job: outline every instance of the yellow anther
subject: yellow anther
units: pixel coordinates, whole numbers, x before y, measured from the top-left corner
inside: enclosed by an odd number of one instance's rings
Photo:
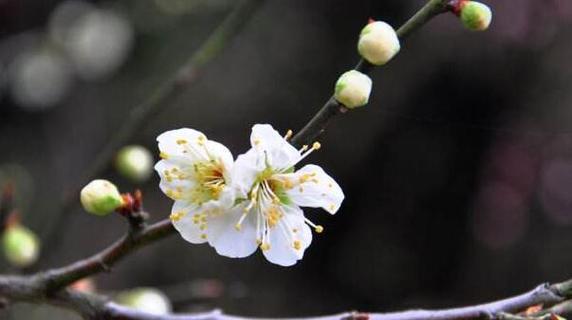
[[[302,152],[306,151],[308,149],[308,145],[303,145],[303,147],[298,151]]]
[[[266,251],[270,249],[270,244],[268,243],[264,243],[260,244],[260,247],[262,251]]]
[[[284,188],[289,189],[293,188],[294,185],[293,184],[291,180],[289,179],[284,179],[283,182]]]
[[[159,155],[160,157],[160,158],[164,159],[168,159],[168,155],[166,153],[162,152],[161,151]]]
[[[241,231],[241,224],[237,223],[235,226],[235,228],[237,231]]]
[[[256,244],[260,246],[262,244],[262,240],[258,239],[256,239]]]
[[[254,141],[253,141],[255,146],[257,146],[261,143],[260,139],[254,139]]]
[[[279,221],[283,216],[283,214],[279,211],[277,207],[270,207],[267,212],[267,216],[268,226],[271,228],[273,228]]]
[[[171,221],[176,222],[181,220],[187,213],[183,212],[175,212],[177,213],[172,213],[170,216]]]
[[[207,228],[207,225],[205,224],[201,224],[199,227],[200,230],[203,231]]]
[[[323,226],[319,225],[318,224],[315,228],[315,232],[318,233],[322,233],[324,230]]]
[[[200,238],[204,240],[205,239],[207,239],[207,235],[206,234],[202,234],[201,233]]]
[[[167,190],[165,191],[167,192],[165,192],[167,196],[173,199],[178,200],[176,199],[180,198],[180,194],[173,190],[169,189]]]
[[[285,140],[287,140],[291,138],[293,134],[293,131],[289,129],[284,137]]]
[[[293,245],[294,249],[299,250],[301,249],[301,242],[297,240],[296,239],[293,243]]]
[[[176,143],[179,145],[186,144],[187,142],[187,140],[183,139],[180,139],[176,140]]]
[[[319,150],[321,148],[321,144],[318,142],[314,142],[312,146],[313,149],[315,150]]]
[[[335,205],[334,204],[330,204],[328,208],[329,208],[330,211],[334,211],[335,209]]]

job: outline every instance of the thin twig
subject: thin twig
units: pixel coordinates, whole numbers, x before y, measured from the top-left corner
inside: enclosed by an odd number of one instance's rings
[[[291,143],[295,146],[300,147],[304,144],[309,144],[321,134],[325,130],[327,126],[335,117],[348,111],[348,109],[331,96],[325,104],[305,126],[292,138]],[[430,0],[412,17],[396,31],[401,41],[405,39],[428,22],[434,17],[449,10],[448,5],[449,0]],[[375,66],[369,63],[365,60],[361,59],[354,69],[366,74],[369,74]]]
[[[145,124],[146,120],[155,116],[175,101],[193,84],[204,67],[221,53],[224,48],[229,44],[231,39],[239,33],[259,6],[265,1],[263,0],[242,0],[190,58],[168,80],[150,94],[143,102],[132,109],[126,119],[102,149],[76,185],[63,197],[60,208],[51,223],[43,230],[44,247],[50,246],[49,240],[56,244],[60,241],[57,231],[62,224],[76,206],[79,193],[84,184],[96,177],[109,166],[111,160],[119,148],[128,143],[132,136]]]

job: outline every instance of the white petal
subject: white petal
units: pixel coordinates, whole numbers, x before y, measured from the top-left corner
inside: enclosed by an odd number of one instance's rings
[[[214,247],[218,254],[233,258],[240,258],[248,256],[255,252],[258,246],[256,239],[256,233],[255,216],[253,212],[249,213],[242,223],[239,231],[235,227],[242,214],[244,206],[239,205],[232,209],[213,217],[209,218],[209,223],[207,229],[207,236],[209,244]]]
[[[264,159],[260,157],[257,151],[251,148],[249,151],[239,156],[233,166],[231,177],[231,181],[233,188],[237,193],[237,197],[247,198],[248,192],[252,187],[257,177],[265,168]]]
[[[154,167],[160,177],[160,188],[166,195],[175,200],[186,199],[191,194],[191,190],[196,186],[194,179],[185,178],[183,179],[179,179],[180,174],[187,176],[192,174],[192,168],[191,166],[180,161],[164,160],[160,160]]]
[[[294,206],[289,207],[283,207],[285,215],[280,220],[277,225],[270,229],[269,238],[270,249],[262,251],[268,261],[283,266],[289,266],[293,265],[299,260],[303,258],[304,251],[310,244],[312,240],[312,232],[305,222],[301,209]]]
[[[287,194],[294,203],[300,206],[307,207],[320,207],[332,214],[336,213],[340,206],[344,198],[343,191],[333,178],[324,172],[322,168],[316,165],[307,165],[302,168],[291,175],[293,181],[298,181],[303,175],[313,175],[304,182],[286,191]]]
[[[265,124],[258,124],[253,126],[250,140],[253,148],[258,151],[260,155],[266,159],[272,168],[279,169],[286,169],[291,167],[298,162],[301,156],[299,151],[284,139],[277,131],[273,129],[271,125]]]
[[[220,161],[223,167],[223,173],[225,180],[230,178],[230,173],[232,169],[234,160],[231,152],[223,144],[210,140],[206,142],[206,146],[208,151],[208,154],[210,158],[215,160]]]
[[[163,133],[156,138],[159,143],[159,149],[163,157],[170,159],[175,159],[180,158],[196,160],[204,160],[208,159],[207,154],[204,147],[199,144],[200,141],[206,142],[206,136],[199,131],[187,128],[178,129],[169,131]]]
[[[207,226],[204,221],[200,221],[200,218],[194,216],[201,213],[198,206],[185,201],[175,201],[172,209],[171,220],[173,225],[185,240],[191,243],[198,244],[203,243],[207,241],[205,236],[201,236],[205,234],[204,228]],[[203,230],[200,230],[202,226]]]

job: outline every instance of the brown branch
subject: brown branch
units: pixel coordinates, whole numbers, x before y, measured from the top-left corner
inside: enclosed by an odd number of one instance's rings
[[[525,293],[513,297],[478,305],[457,308],[437,310],[415,310],[399,312],[381,313],[349,312],[325,316],[298,318],[296,319],[317,320],[335,320],[358,319],[389,320],[427,320],[494,319],[514,320],[531,319],[543,319],[542,314],[554,313],[562,311],[570,312],[570,301],[558,303],[570,298],[571,281],[553,285],[543,284]],[[245,320],[254,318],[227,315],[219,311],[215,311],[199,314],[164,315],[158,316],[119,305],[101,296],[82,293],[67,289],[50,294],[47,294],[44,287],[38,286],[33,277],[0,277],[0,296],[16,301],[37,302],[52,304],[78,312],[86,319],[129,320]],[[534,317],[513,316],[509,315],[538,304],[552,307]]]
[[[345,113],[349,110],[331,96],[325,104],[305,126],[292,138],[291,143],[299,148],[304,144],[309,144],[321,134],[326,128],[329,123],[337,116]],[[399,38],[402,41],[424,25],[437,15],[450,11],[449,0],[430,0],[412,17],[396,31]],[[366,74],[371,73],[375,66],[361,58],[354,69]]]
[[[46,288],[50,293],[65,287],[79,280],[103,271],[109,271],[114,264],[127,255],[139,248],[165,238],[175,233],[175,230],[169,220],[166,219],[133,233],[129,233],[101,252],[83,260],[78,261],[72,264],[56,269],[49,270],[38,274],[38,277],[45,281]]]
[[[64,288],[78,280],[107,270],[124,257],[137,249],[176,233],[169,220],[164,220],[147,227],[136,233],[130,233],[103,251],[85,259],[64,267],[50,270],[29,276],[0,276],[0,296],[15,302],[23,301],[28,302],[54,304],[80,313],[87,319],[132,320],[199,320],[203,319],[224,320],[246,320],[247,318],[226,315],[219,312],[212,312],[204,314],[176,315],[158,316],[120,306],[101,296],[84,294]],[[387,313],[365,313],[353,312],[305,319],[312,320],[360,319],[395,320],[422,320],[426,319],[441,320],[474,319],[508,319],[504,313],[514,313],[534,305],[554,306],[550,312],[562,312],[570,309],[570,304],[557,304],[572,297],[572,280],[553,285],[543,284],[528,292],[513,297],[475,306],[438,310],[417,310]]]

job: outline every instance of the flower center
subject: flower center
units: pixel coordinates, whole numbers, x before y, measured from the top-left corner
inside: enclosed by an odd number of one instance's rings
[[[193,165],[193,171],[198,185],[191,191],[191,201],[200,204],[213,199],[218,199],[220,194],[226,185],[223,173],[223,166],[218,160],[210,160],[208,161],[198,162]]]
[[[179,187],[174,190],[166,190],[175,198],[187,198],[192,202],[199,205],[209,201],[218,199],[221,193],[226,186],[226,182],[224,176],[225,168],[221,159],[213,156],[208,147],[208,142],[204,135],[199,135],[194,143],[190,143],[185,139],[179,139],[175,142],[181,148],[183,153],[200,160],[193,163],[192,166],[185,166],[180,170],[175,167],[170,172],[166,169],[165,174],[167,180],[171,181],[174,179],[185,180],[190,179],[196,183],[188,192],[191,194],[182,194],[183,188]],[[161,157],[165,159],[169,158],[168,154],[162,153]]]

